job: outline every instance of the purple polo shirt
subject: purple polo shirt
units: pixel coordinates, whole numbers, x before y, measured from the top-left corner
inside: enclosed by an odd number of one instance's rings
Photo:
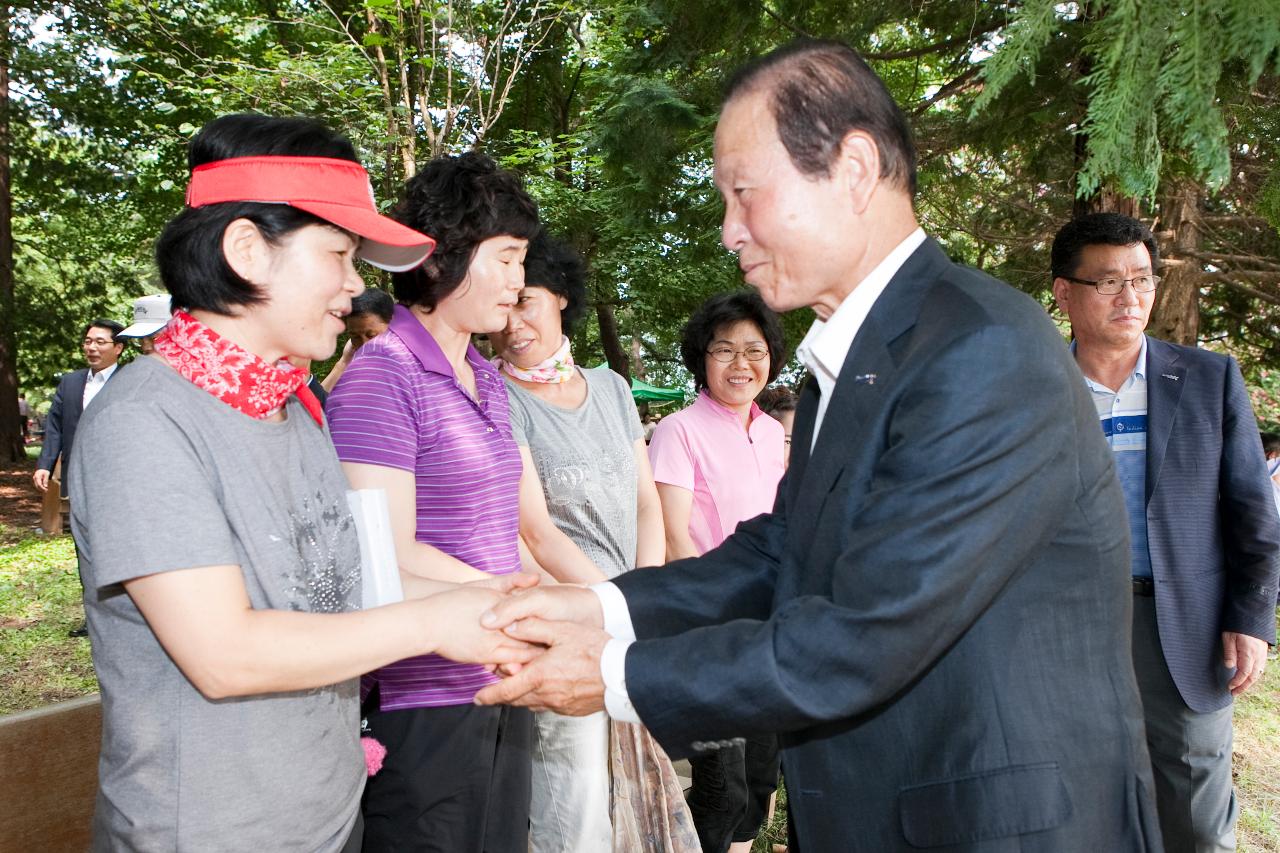
[[[518,488],[523,465],[511,432],[505,384],[496,370],[471,346],[466,357],[475,374],[479,404],[467,394],[435,340],[407,308],[398,305],[387,332],[361,346],[328,399],[326,410],[333,441],[341,461],[386,466],[414,473],[416,485],[416,540],[432,545],[482,571],[498,575],[521,569],[518,547]],[[478,666],[459,664],[434,655],[405,659],[375,671],[382,710],[468,704],[480,688],[497,680]]]

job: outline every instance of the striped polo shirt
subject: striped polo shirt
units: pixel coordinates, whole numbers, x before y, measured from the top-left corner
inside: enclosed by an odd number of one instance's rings
[[[387,466],[414,473],[416,484],[416,539],[495,576],[520,570],[518,546],[518,489],[523,464],[510,429],[507,393],[499,373],[471,346],[466,357],[474,372],[480,401],[473,400],[461,385],[435,340],[407,308],[397,306],[387,332],[361,346],[328,400],[326,410],[335,447],[341,461]],[[374,674],[379,685],[381,710],[468,704],[480,688],[497,680],[481,667],[455,663],[436,655],[408,659],[383,667]]]
[[[1112,450],[1118,478],[1122,487],[1131,533],[1131,570],[1134,577],[1153,577],[1148,545],[1145,488],[1147,437],[1147,342],[1144,334],[1135,368],[1117,392],[1085,376],[1085,381],[1091,393],[1104,434]]]

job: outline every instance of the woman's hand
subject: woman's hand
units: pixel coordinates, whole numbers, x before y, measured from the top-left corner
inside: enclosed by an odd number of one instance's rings
[[[467,584],[419,601],[430,612],[423,623],[423,629],[429,633],[434,652],[455,661],[485,665],[491,670],[499,665],[522,664],[531,660],[543,651],[542,647],[513,638],[502,632],[481,627],[480,615],[489,610],[507,597],[502,591],[484,588],[485,582]]]

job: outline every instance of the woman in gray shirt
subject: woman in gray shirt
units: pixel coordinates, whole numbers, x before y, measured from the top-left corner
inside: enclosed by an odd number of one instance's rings
[[[541,558],[550,579],[566,583],[595,583],[637,567],[664,563],[665,541],[660,507],[638,415],[625,381],[607,368],[581,369],[574,364],[567,332],[585,309],[585,272],[574,250],[542,233],[531,241],[525,261],[525,286],[503,332],[490,335],[509,393],[512,430],[525,464],[520,487],[520,535]],[[609,815],[609,723],[603,712],[579,719],[544,712],[536,716],[530,842],[533,853],[608,850],[629,826],[611,827]]]

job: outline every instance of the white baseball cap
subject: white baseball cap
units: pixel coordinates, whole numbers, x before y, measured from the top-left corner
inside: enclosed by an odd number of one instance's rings
[[[134,301],[133,310],[133,323],[115,337],[141,338],[148,337],[157,333],[166,325],[171,316],[171,297],[167,293],[142,297]]]

